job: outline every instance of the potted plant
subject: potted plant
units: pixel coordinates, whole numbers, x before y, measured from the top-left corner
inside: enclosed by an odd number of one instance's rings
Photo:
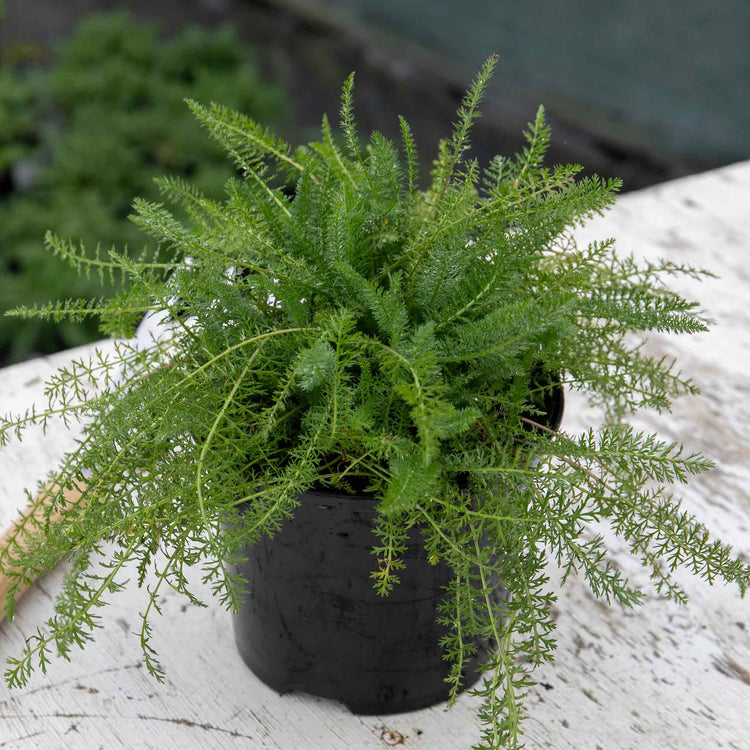
[[[668,263],[640,264],[615,252],[612,240],[576,247],[571,229],[613,203],[618,181],[578,176],[579,166],[542,167],[549,132],[540,109],[523,152],[513,159],[496,157],[485,170],[467,156],[470,130],[496,59],[490,58],[464,97],[451,137],[440,143],[428,188],[420,191],[417,153],[409,126],[401,119],[403,159],[394,144],[376,132],[363,147],[355,131],[352,76],[343,85],[340,140],[323,118],[321,140],[294,150],[250,120],[220,106],[189,103],[196,116],[232,157],[242,176],[227,182],[225,202],[210,201],[181,179],[160,180],[164,196],[183,205],[191,224],[182,224],[162,205],[136,200],[134,221],[159,242],[159,250],[135,262],[114,251],[102,259],[49,235],[48,246],[78,266],[123,276],[124,294],[106,303],[79,301],[14,314],[76,319],[97,314],[107,335],[129,337],[143,314],[169,319],[169,333],[144,349],[122,342],[113,356],[77,363],[49,381],[49,408],[4,420],[1,440],[58,414],[83,422],[84,438],[36,500],[37,511],[0,554],[0,564],[18,587],[70,554],[71,568],[45,631],[31,637],[5,673],[9,686],[22,685],[54,648],[63,655],[90,639],[98,606],[119,588],[129,565],[146,589],[141,631],[145,664],[157,679],[163,673],[148,640],[161,586],[170,585],[195,601],[184,568],[196,564],[222,605],[238,611],[248,591],[249,620],[238,620],[237,635],[243,657],[271,684],[332,694],[328,685],[301,683],[298,674],[319,670],[321,639],[302,642],[284,612],[314,612],[304,629],[329,621],[366,636],[369,650],[382,652],[373,673],[351,675],[366,682],[404,657],[398,644],[422,633],[425,599],[446,661],[444,696],[451,700],[483,671],[473,690],[484,698],[482,747],[514,747],[519,743],[522,703],[534,666],[553,657],[554,628],[544,566],[551,558],[567,573],[583,573],[596,596],[631,607],[644,598],[608,560],[603,538],[584,535],[590,524],[608,523],[650,571],[658,592],[679,602],[684,596],[671,574],[679,565],[710,581],[721,579],[747,590],[749,569],[680,507],[668,487],[710,467],[707,458],[628,427],[625,415],[642,407],[668,411],[672,397],[697,389],[667,362],[649,358],[632,334],[656,329],[686,334],[706,329],[695,305],[667,287],[666,276],[702,272]],[[563,388],[582,389],[609,413],[606,427],[574,437],[559,429]],[[402,614],[384,617],[386,634],[369,632],[368,596],[394,599]],[[414,705],[393,687],[372,699],[395,710]],[[293,630],[292,643],[253,651],[254,638],[282,642]],[[416,592],[410,609],[401,586]],[[13,586],[5,605],[13,613]]]

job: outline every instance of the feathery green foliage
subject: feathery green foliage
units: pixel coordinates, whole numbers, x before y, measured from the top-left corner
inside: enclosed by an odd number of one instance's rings
[[[351,77],[342,95],[343,149],[324,118],[321,141],[293,149],[244,117],[219,106],[190,106],[244,173],[227,183],[224,202],[212,201],[182,180],[161,180],[163,196],[185,208],[190,221],[183,223],[164,204],[136,201],[135,222],[160,243],[160,256],[134,260],[118,253],[92,260],[77,246],[49,237],[50,245],[71,265],[122,274],[126,291],[105,303],[72,302],[14,313],[59,319],[101,314],[105,331],[132,335],[139,311],[151,309],[172,319],[171,336],[143,350],[121,343],[114,355],[76,363],[49,381],[47,406],[0,422],[0,443],[57,415],[83,423],[84,439],[59,467],[58,488],[86,482],[81,500],[66,508],[62,519],[29,529],[33,544],[0,550],[0,565],[20,582],[71,554],[73,567],[47,624],[8,665],[7,682],[21,686],[54,649],[63,656],[92,637],[99,607],[122,585],[127,567],[135,566],[146,593],[141,638],[148,669],[158,679],[163,674],[149,641],[160,588],[167,584],[197,603],[185,567],[197,565],[221,604],[235,610],[243,588],[232,567],[243,545],[271,535],[293,515],[299,493],[314,487],[367,490],[380,504],[373,542],[373,586],[385,596],[397,585],[408,528],[421,527],[430,560],[447,562],[454,574],[439,616],[450,629],[444,643],[453,698],[462,687],[462,670],[480,638],[492,644],[481,687],[482,748],[521,747],[525,695],[535,666],[552,658],[555,643],[545,565],[551,559],[567,574],[583,574],[597,597],[629,607],[644,597],[609,561],[604,540],[583,534],[590,524],[609,524],[651,571],[657,590],[680,602],[685,596],[670,575],[679,565],[710,581],[721,579],[748,588],[748,568],[683,510],[669,488],[710,467],[706,459],[626,426],[627,413],[646,406],[668,411],[672,398],[696,388],[667,362],[646,356],[631,333],[655,330],[689,334],[706,328],[695,307],[664,284],[668,275],[702,273],[668,263],[642,264],[617,254],[611,241],[577,247],[571,229],[612,205],[618,182],[576,178],[579,168],[542,166],[549,133],[541,111],[527,133],[528,147],[516,159],[495,158],[486,170],[466,158],[470,128],[495,60],[489,60],[464,98],[452,136],[440,146],[431,185],[419,191],[416,147],[407,124],[400,120],[404,154],[376,132],[366,144],[357,137]],[[546,426],[544,399],[558,380],[609,409],[607,429],[576,437]],[[35,503],[48,509],[62,504],[61,489],[50,488]],[[278,189],[292,174],[297,184],[292,197]]]

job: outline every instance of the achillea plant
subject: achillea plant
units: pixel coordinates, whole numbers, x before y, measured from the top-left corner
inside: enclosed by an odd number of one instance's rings
[[[135,261],[114,252],[97,267],[122,277],[126,289],[117,299],[17,310],[14,315],[76,320],[99,315],[103,333],[126,338],[149,309],[172,319],[172,338],[142,351],[122,343],[114,357],[76,363],[50,380],[47,409],[7,418],[0,429],[2,441],[57,414],[83,423],[84,439],[58,469],[58,486],[83,484],[82,499],[64,510],[62,520],[28,529],[34,544],[0,551],[0,563],[19,583],[71,555],[72,566],[50,619],[6,670],[8,685],[23,685],[36,665],[44,669],[52,649],[65,656],[91,638],[98,607],[122,585],[125,566],[136,565],[145,591],[141,635],[146,666],[156,678],[163,674],[148,641],[161,587],[170,585],[194,600],[185,566],[199,566],[218,600],[231,610],[239,606],[243,584],[231,570],[241,547],[275,531],[293,516],[298,494],[314,486],[366,489],[380,499],[372,583],[384,597],[398,584],[399,551],[410,526],[422,528],[428,555],[455,571],[440,615],[451,629],[444,641],[454,698],[475,636],[494,644],[481,685],[483,733],[478,748],[519,747],[525,695],[534,667],[552,658],[555,644],[545,566],[551,558],[568,574],[582,573],[598,597],[630,607],[644,598],[609,561],[603,538],[583,536],[589,523],[608,523],[650,571],[657,591],[679,602],[686,597],[671,575],[679,565],[708,580],[735,582],[744,595],[750,571],[671,496],[670,485],[710,468],[708,459],[626,425],[627,414],[645,406],[667,412],[674,396],[697,389],[665,361],[648,358],[629,334],[653,330],[689,333],[706,330],[695,306],[665,285],[667,276],[703,272],[669,263],[643,264],[617,254],[611,240],[576,247],[572,228],[613,204],[618,182],[578,176],[579,166],[542,167],[549,135],[542,109],[527,132],[528,147],[514,159],[496,157],[485,170],[468,157],[470,130],[496,60],[489,59],[467,92],[451,136],[440,144],[428,188],[419,189],[417,152],[408,124],[401,119],[401,149],[376,132],[364,146],[355,131],[352,76],[343,85],[340,138],[323,118],[321,140],[294,150],[247,118],[217,105],[189,107],[243,174],[227,183],[225,201],[208,200],[182,179],[161,179],[163,197],[183,207],[191,221],[182,223],[163,205],[138,199],[133,220],[158,242],[160,253]],[[607,427],[578,436],[543,428],[541,404],[558,377],[565,388],[583,390],[610,413]],[[49,244],[78,267],[93,263],[67,242],[50,236]],[[47,488],[36,502],[49,510],[62,504],[61,490]],[[491,596],[499,580],[509,593],[505,600]],[[291,180],[297,184],[292,196],[279,189]],[[5,605],[13,613],[13,590]]]

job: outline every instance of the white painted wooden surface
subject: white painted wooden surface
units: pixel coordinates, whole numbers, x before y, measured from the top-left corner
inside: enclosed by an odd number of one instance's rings
[[[478,733],[474,701],[464,697],[450,713],[442,706],[397,716],[357,717],[335,703],[301,695],[278,696],[259,682],[239,660],[233,643],[230,616],[220,608],[194,609],[171,593],[164,596],[164,616],[157,624],[157,643],[169,679],[161,686],[146,675],[132,630],[143,601],[132,587],[104,611],[104,628],[95,643],[69,663],[54,661],[46,677],[36,674],[27,689],[11,692],[0,685],[0,749],[235,748],[290,750],[366,750],[396,745],[415,750],[456,750],[470,747]],[[540,670],[528,700],[531,716],[526,725],[528,747],[562,750],[750,749],[750,603],[731,590],[710,588],[686,576],[683,581],[692,599],[683,609],[652,596],[642,608],[625,613],[595,601],[581,581],[571,580],[561,589],[553,571],[549,571],[559,596],[556,608],[559,645],[555,664]],[[686,506],[750,557],[750,309],[750,162],[624,196],[613,211],[580,231],[580,239],[616,236],[621,251],[709,266],[722,278],[683,288],[700,299],[717,325],[712,333],[665,342],[655,336],[650,347],[676,357],[705,393],[677,404],[673,417],[643,416],[638,423],[708,453],[720,466],[684,492]],[[74,436],[59,427],[49,431],[46,441],[36,434],[1,453],[0,520],[5,527],[23,501],[22,490],[51,468]],[[0,412],[17,411],[41,397],[44,377],[74,354],[64,353],[0,371]],[[0,656],[17,654],[22,637],[50,614],[51,595],[61,580],[58,570],[27,595],[14,622],[0,626]],[[598,419],[574,393],[568,399],[564,427],[575,432]],[[638,582],[645,577],[613,541],[616,560]]]

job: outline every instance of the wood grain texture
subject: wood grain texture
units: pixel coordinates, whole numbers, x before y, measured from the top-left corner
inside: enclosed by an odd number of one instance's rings
[[[0,685],[0,748],[18,750],[150,748],[238,748],[286,750],[375,750],[393,746],[421,750],[457,750],[470,747],[478,734],[474,700],[464,696],[450,713],[443,706],[389,717],[358,717],[335,703],[301,695],[278,696],[254,678],[235,653],[230,616],[216,606],[200,609],[188,606],[172,592],[163,595],[164,616],[156,624],[156,641],[168,678],[161,686],[146,675],[133,632],[144,600],[132,585],[105,610],[98,640],[71,662],[54,661],[46,676],[36,674],[27,689],[11,692]],[[750,603],[723,587],[709,588],[688,576],[682,578],[692,602],[681,608],[652,595],[644,606],[628,613],[596,601],[581,580],[569,580],[563,588],[550,568],[551,585],[557,593],[558,652],[555,664],[540,669],[528,700],[527,747],[561,750],[695,750],[750,747]],[[616,236],[621,251],[708,266],[720,276],[695,287],[686,281],[683,290],[700,300],[717,325],[711,333],[665,341],[657,335],[649,341],[651,351],[679,357],[683,369],[703,390],[703,395],[677,402],[673,416],[643,415],[635,423],[706,452],[719,466],[684,491],[685,506],[750,558],[750,377],[750,270],[750,162],[623,196],[614,211],[579,231],[580,240]],[[75,436],[54,426],[45,441],[35,434],[0,454],[4,481],[0,490],[0,521],[7,525],[23,502],[22,490],[44,476]],[[43,377],[83,349],[0,371],[0,412],[16,411],[41,398]],[[59,569],[28,593],[13,623],[0,625],[0,656],[16,655],[23,638],[51,613],[51,599],[63,573]],[[596,423],[600,417],[575,393],[568,395],[564,427],[573,433]],[[645,583],[644,575],[616,539],[609,539],[616,561],[635,581]]]
[[[63,516],[63,511],[68,507],[72,507],[81,498],[81,486],[62,490],[64,501],[48,513],[51,504],[44,499],[51,490],[59,492],[59,486],[50,481],[37,496],[37,500],[42,500],[39,504],[32,504],[22,509],[18,516],[0,538],[0,550],[7,551],[14,556],[18,553],[29,548],[29,535],[48,521],[52,524],[58,524]],[[5,610],[3,604],[16,579],[10,573],[0,573],[0,622],[5,618]],[[14,590],[14,597],[16,604],[32,584],[24,581]],[[10,572],[19,573],[19,569],[10,567]]]

